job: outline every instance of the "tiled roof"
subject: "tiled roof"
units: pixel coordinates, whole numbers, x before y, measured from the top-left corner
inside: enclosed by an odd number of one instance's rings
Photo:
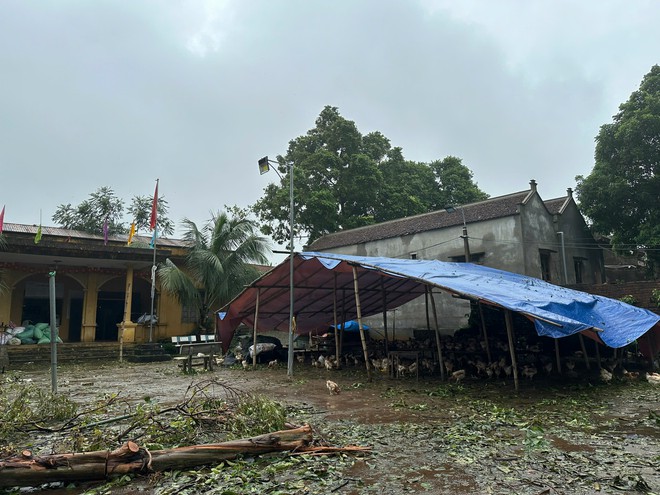
[[[414,234],[421,232],[459,225],[463,224],[463,214],[458,210],[463,209],[466,224],[519,214],[518,205],[528,197],[532,191],[527,190],[464,205],[450,213],[443,209],[436,211],[349,230],[341,231],[323,236],[306,248],[311,251],[329,249],[348,245],[359,244],[384,239]]]
[[[100,241],[105,240],[102,235],[93,234],[81,231],[47,226],[42,226],[42,236],[63,237],[61,238]],[[10,232],[20,234],[36,235],[38,229],[38,225],[32,225],[9,223],[4,223],[3,228],[3,232]],[[187,243],[185,241],[178,239],[158,238],[157,244],[162,247],[186,247]],[[121,235],[111,235],[108,239],[109,242],[127,242],[128,235],[125,234]],[[151,236],[142,236],[136,235],[133,242],[149,243],[151,240]]]
[[[564,196],[566,197],[557,198],[543,201],[550,214],[559,214],[569,198],[568,196]]]

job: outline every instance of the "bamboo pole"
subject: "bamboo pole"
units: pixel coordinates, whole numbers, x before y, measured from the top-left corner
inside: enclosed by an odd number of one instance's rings
[[[505,309],[505,319],[511,360],[514,379],[514,387],[517,392],[519,388],[519,382],[516,355],[514,343],[513,332],[513,321],[512,314],[511,310]]]
[[[354,285],[354,290],[356,303],[357,317],[360,335],[363,351],[368,378],[368,382],[372,382],[372,376],[371,367],[369,359],[364,330],[362,323],[361,308],[359,293],[358,277],[357,273],[357,269],[354,265],[352,268],[353,273]]]
[[[336,363],[340,368],[340,361],[341,351],[340,338],[339,334],[340,330],[338,326],[337,309],[337,275],[338,274],[334,273],[333,288],[333,310],[334,332],[336,351]],[[345,322],[343,322],[341,332],[344,333]]]
[[[384,327],[385,347],[385,351],[387,356],[389,356],[388,328],[387,321],[387,294],[384,286],[384,282],[381,277],[381,286],[383,302],[383,323]]]
[[[435,333],[439,364],[441,373],[441,380],[444,381],[445,379],[445,369],[441,345],[439,325],[437,316],[437,312],[432,289],[430,291],[427,285],[426,290],[430,297],[430,301],[432,309],[435,327]]]
[[[579,333],[579,340],[581,348],[585,362],[586,369],[589,370],[591,369],[586,347],[582,333]]]
[[[256,368],[257,362],[257,336],[258,320],[259,312],[260,292],[260,288],[257,288],[256,300],[255,305],[255,312],[253,328],[253,357],[252,362],[253,368]]]
[[[492,363],[491,353],[490,350],[488,336],[487,329],[484,316],[483,306],[480,301],[477,301],[478,309],[479,307],[480,322],[482,329],[483,336],[487,355],[488,363]]]
[[[559,344],[559,339],[555,338],[554,340],[555,348],[555,355],[556,359],[557,369],[559,375],[562,375],[562,370],[560,353]]]

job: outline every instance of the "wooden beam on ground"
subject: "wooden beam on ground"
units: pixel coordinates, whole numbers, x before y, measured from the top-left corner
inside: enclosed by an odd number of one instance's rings
[[[312,430],[309,425],[294,429],[279,431],[254,437],[215,444],[197,445],[151,451],[130,441],[113,451],[100,451],[81,453],[56,454],[36,456],[26,449],[19,455],[0,460],[0,487],[29,486],[39,486],[46,483],[63,482],[99,481],[128,474],[159,472],[172,469],[182,470],[233,459],[240,455],[253,455],[279,451],[297,451],[309,445],[312,440]]]

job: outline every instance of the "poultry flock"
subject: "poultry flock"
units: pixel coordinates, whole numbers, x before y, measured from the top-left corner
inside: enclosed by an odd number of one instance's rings
[[[513,370],[506,335],[489,336],[490,362],[487,357],[486,345],[481,336],[471,335],[466,331],[458,332],[453,336],[442,336],[441,345],[445,375],[450,381],[457,382],[464,380],[504,380],[513,378]],[[608,382],[614,378],[632,380],[645,378],[649,383],[656,384],[660,383],[660,374],[642,372],[648,364],[632,349],[627,348],[614,353],[612,349],[600,347],[601,361],[599,369],[592,341],[587,339],[591,369],[587,371],[578,336],[560,339],[561,355],[561,377],[574,378],[596,372],[601,381]],[[387,357],[383,341],[373,339],[368,345],[370,364],[372,368],[383,373],[390,373],[398,377],[440,374],[436,357],[437,352],[435,340],[429,338],[422,340],[413,339],[389,343],[389,350],[416,352],[419,356],[419,360]],[[515,340],[518,371],[520,379],[532,380],[557,376],[554,339],[523,334]],[[344,353],[338,360],[333,354],[310,351],[306,354],[295,354],[299,364],[310,364],[314,367],[329,370],[353,367],[365,367],[362,350]],[[411,355],[404,352],[405,357]]]

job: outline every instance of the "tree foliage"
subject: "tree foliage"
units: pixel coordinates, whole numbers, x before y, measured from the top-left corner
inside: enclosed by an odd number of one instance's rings
[[[401,148],[392,147],[390,142],[380,131],[362,135],[354,123],[342,117],[336,107],[326,106],[321,112],[313,129],[291,141],[286,154],[277,158],[280,183],[270,183],[265,189],[263,197],[251,207],[261,222],[263,232],[279,242],[288,241],[290,233],[289,216],[289,174],[293,164],[294,184],[295,237],[307,237],[310,243],[323,235],[342,229],[349,229],[435,210],[451,203],[464,203],[481,200],[488,197],[472,180],[472,173],[458,158],[450,157],[427,164],[405,160]]]
[[[83,200],[80,204],[74,207],[70,203],[59,205],[52,218],[60,227],[96,234],[102,234],[104,222],[108,220],[108,233],[112,235],[128,233],[131,221],[124,222],[124,201],[116,196],[112,188],[104,186],[89,195],[88,199]],[[145,196],[135,196],[127,210],[136,223],[137,230],[148,227],[151,212],[153,197]],[[166,216],[169,209],[167,201],[163,197],[159,197],[157,206],[158,218],[158,228],[159,234],[164,236],[171,235],[174,231],[174,223]]]
[[[178,266],[168,258],[158,269],[158,276],[165,290],[176,297],[183,306],[191,306],[197,309],[199,317],[199,326],[212,330],[212,322],[207,321],[212,310],[222,307],[240,292],[248,284],[260,276],[253,264],[267,264],[268,245],[266,239],[257,235],[257,225],[242,214],[231,216],[224,211],[214,215],[201,229],[192,220],[184,219],[186,230],[183,238],[192,246],[183,265]]]
[[[583,211],[592,220],[594,231],[611,236],[614,248],[621,252],[641,248],[646,250],[649,267],[657,273],[660,268],[660,178],[658,174],[660,159],[660,66],[655,65],[643,79],[639,89],[632,93],[628,101],[620,105],[619,111],[613,118],[613,122],[602,126],[596,138],[595,165],[588,177],[578,176],[576,192]]]

